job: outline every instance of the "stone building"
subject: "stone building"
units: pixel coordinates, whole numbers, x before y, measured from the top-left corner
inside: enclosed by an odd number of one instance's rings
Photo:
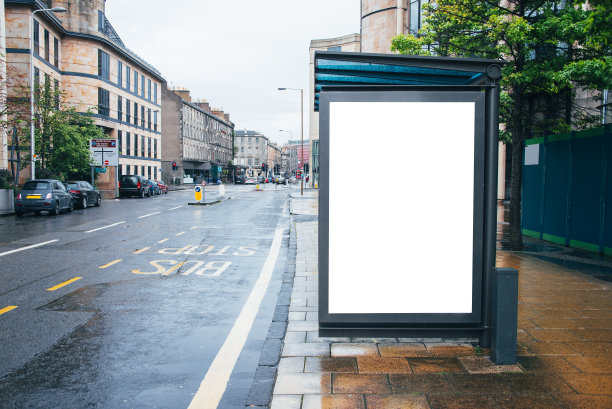
[[[30,83],[30,53],[33,52],[34,80],[42,84],[47,82],[64,92],[66,102],[74,106],[80,112],[93,112],[96,124],[101,127],[107,136],[118,139],[120,152],[118,172],[112,166],[107,173],[98,174],[97,184],[107,198],[115,195],[116,182],[120,174],[136,174],[157,180],[161,175],[161,86],[165,81],[160,72],[127,48],[108,20],[105,15],[105,0],[5,0],[7,62]],[[31,25],[33,11],[50,7],[66,7],[66,13],[37,12]],[[24,170],[20,179],[25,180],[30,170]],[[30,51],[30,40],[34,42],[34,48]]]
[[[167,183],[198,182],[204,180],[215,182],[219,179],[231,177],[228,173],[233,162],[234,130],[234,125],[229,119],[229,114],[225,113],[220,109],[211,109],[207,101],[192,101],[190,91],[185,89],[169,89],[163,85],[162,90],[163,121],[163,133],[162,148],[164,152],[164,159],[162,164],[163,174]]]
[[[269,171],[268,176],[272,175],[275,173],[280,173],[281,167],[282,167],[281,150],[275,142],[269,142],[268,147],[267,163]]]
[[[235,161],[236,165],[246,169],[248,174],[255,176],[263,175],[262,164],[267,163],[268,159],[268,149],[269,139],[259,132],[248,130],[235,130],[235,144],[236,148]]]
[[[316,182],[315,168],[318,168],[319,159],[318,155],[319,149],[318,145],[319,141],[319,112],[315,111],[314,102],[314,56],[316,51],[359,52],[360,48],[360,35],[356,33],[340,37],[324,39],[316,39],[311,41],[309,49],[310,55],[310,62],[309,66],[310,72],[310,78],[309,115],[309,144],[308,149],[311,154],[309,161],[312,165],[309,170],[309,177],[310,185],[314,186]],[[291,168],[297,170],[297,166]]]
[[[366,53],[390,53],[391,40],[395,35],[408,33],[410,29],[410,9],[414,8],[420,11],[420,4],[428,2],[428,0],[361,0],[361,47],[360,51]],[[418,13],[412,15],[418,17]]]

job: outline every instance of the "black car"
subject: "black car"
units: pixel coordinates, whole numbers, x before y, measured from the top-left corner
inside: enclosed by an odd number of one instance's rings
[[[15,200],[15,212],[16,216],[21,217],[25,212],[32,211],[38,214],[42,211],[47,211],[49,215],[58,215],[63,210],[71,212],[74,207],[71,194],[70,195],[61,181],[52,179],[36,179],[25,182],[20,192]]]
[[[245,184],[246,175],[236,175],[235,180],[235,184]]]
[[[119,182],[119,197],[137,196],[141,198],[148,197],[152,196],[153,192],[153,187],[148,179],[144,178],[143,176],[133,175],[121,175]]]
[[[101,206],[101,195],[99,191],[93,187],[88,182],[84,181],[66,181],[64,184],[71,195],[75,206],[85,209],[89,205]]]

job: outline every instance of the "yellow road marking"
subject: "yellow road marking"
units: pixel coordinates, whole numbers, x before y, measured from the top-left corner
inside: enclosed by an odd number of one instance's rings
[[[149,249],[150,249],[150,247],[147,247],[140,249],[134,252],[133,254],[139,254]]]
[[[187,262],[181,262],[176,265],[162,274],[163,275],[168,275],[172,272],[176,270],[186,263]]]
[[[7,307],[0,309],[0,315],[1,315],[14,309],[19,308],[16,306],[7,306]]]
[[[106,264],[99,267],[99,268],[103,269],[111,266],[122,261],[122,259],[117,259],[115,260],[110,262]]]
[[[82,278],[84,277],[76,277],[69,280],[55,286],[47,289],[47,291],[54,291],[65,286]]]
[[[179,232],[181,233],[177,233],[176,236],[179,236],[184,234],[186,232]]]
[[[160,244],[165,242],[169,240],[170,239],[167,238],[163,239],[157,242],[157,244]]]

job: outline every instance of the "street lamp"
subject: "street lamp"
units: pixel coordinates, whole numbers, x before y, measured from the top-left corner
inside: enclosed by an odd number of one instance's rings
[[[34,68],[33,63],[34,41],[34,34],[33,30],[34,24],[34,15],[39,12],[49,11],[59,13],[68,11],[67,9],[62,7],[55,7],[53,8],[39,9],[32,12],[30,19],[30,34],[31,38],[30,45],[30,91],[31,119],[30,134],[31,172],[31,179],[35,180],[35,136],[34,123],[35,119],[34,110]]]
[[[279,87],[278,89],[279,91],[286,90],[299,90],[300,92],[300,97],[301,107],[300,111],[301,117],[301,148],[302,160],[304,155],[303,152],[303,124],[304,126],[303,117],[303,89],[291,88],[284,88]],[[304,183],[304,176],[302,173],[301,182],[301,195],[303,195]]]

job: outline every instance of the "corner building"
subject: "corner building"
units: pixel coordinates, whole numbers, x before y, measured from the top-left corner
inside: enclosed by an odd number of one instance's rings
[[[107,172],[98,174],[97,184],[105,197],[115,197],[118,177],[122,174],[136,174],[153,179],[161,179],[161,86],[165,81],[159,71],[128,49],[105,16],[105,0],[6,0],[6,26],[7,62],[25,78],[30,79],[29,53],[33,52],[34,80],[42,84],[47,81],[64,92],[66,102],[82,113],[92,112],[96,123],[108,137],[119,139],[119,168],[109,167]],[[42,12],[36,13],[32,27],[30,23],[33,11],[52,7],[64,7],[68,11],[64,13]],[[23,170],[20,179],[25,180],[29,171]],[[30,42],[33,38],[34,48],[30,51]]]

